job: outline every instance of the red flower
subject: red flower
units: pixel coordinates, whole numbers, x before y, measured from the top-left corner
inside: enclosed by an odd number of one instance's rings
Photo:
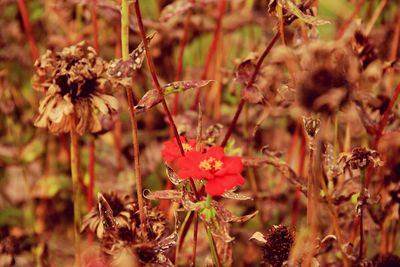
[[[240,157],[226,156],[224,154],[224,148],[217,146],[219,147],[212,147],[204,153],[202,153],[195,151],[188,152],[185,156],[178,159],[176,164],[179,169],[178,174],[182,179],[187,179],[190,177],[194,179],[206,179],[207,183],[205,187],[207,194],[214,196],[220,196],[227,190],[231,189],[237,185],[243,185],[245,181],[241,173],[243,169],[243,165]]]
[[[173,140],[168,141],[163,144],[163,148],[161,152],[164,161],[170,164],[177,159],[181,157],[182,157],[179,147],[178,143],[175,139],[171,139]],[[186,137],[180,136],[180,139],[182,143],[183,148],[185,152],[185,153],[196,150],[196,141],[195,139],[191,139],[188,141],[186,141]]]

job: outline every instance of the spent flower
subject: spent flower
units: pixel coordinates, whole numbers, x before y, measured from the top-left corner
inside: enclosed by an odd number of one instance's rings
[[[117,111],[118,107],[118,102],[116,98],[111,95],[112,84],[109,80],[106,72],[107,66],[106,62],[96,54],[95,50],[84,42],[81,42],[76,45],[64,48],[61,52],[48,51],[35,62],[36,71],[33,84],[34,89],[45,92],[45,97],[41,100],[39,108],[39,115],[34,124],[38,127],[48,127],[51,132],[58,133],[69,132],[75,127],[77,133],[81,135],[86,132],[94,133],[99,132],[102,128],[98,115],[108,116]]]

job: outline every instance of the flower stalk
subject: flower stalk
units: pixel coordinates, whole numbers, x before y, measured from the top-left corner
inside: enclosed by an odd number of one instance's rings
[[[212,235],[211,230],[205,225],[204,225],[206,229],[207,235],[209,242],[211,252],[213,260],[214,265],[218,267],[221,267],[222,265],[221,263],[216,249],[215,242]],[[211,195],[207,195],[206,202],[206,208],[208,209],[212,209],[212,204],[211,206],[212,201],[212,197]]]
[[[126,87],[126,92],[128,100],[129,111],[130,121],[132,129],[132,141],[134,156],[134,171],[136,186],[136,190],[138,202],[141,227],[143,234],[146,238],[146,220],[144,208],[143,191],[141,175],[140,170],[139,153],[138,130],[136,115],[134,109],[134,105],[132,89],[130,87]],[[129,5],[128,0],[122,0],[121,5],[121,33],[122,55],[122,59],[126,62],[129,58]]]
[[[250,79],[246,86],[246,90],[250,88],[252,88],[251,87],[255,81],[255,79],[260,70],[262,64],[264,60],[276,42],[279,38],[279,32],[277,32],[266,48],[261,56],[258,61]],[[232,133],[236,126],[236,124],[245,104],[245,100],[242,98],[240,101],[236,111],[234,117],[222,142],[221,145],[223,147],[226,145]]]
[[[74,125],[70,131],[70,135],[71,141],[70,139],[71,169],[72,184],[73,194],[73,202],[74,224],[74,233],[75,255],[75,266],[81,266],[80,261],[80,235],[79,231],[81,218],[80,217],[80,212],[79,177],[79,173],[78,162],[79,158],[78,135],[75,129],[75,115],[73,119],[74,121]]]
[[[163,90],[158,80],[156,72],[152,58],[150,53],[142,19],[139,4],[139,0],[135,0],[134,5],[135,13],[138,25],[143,42],[146,53],[146,57],[153,82],[159,92],[162,92]],[[164,110],[167,116],[170,126],[172,129],[175,138],[178,144],[181,155],[184,156],[185,153],[174,121],[171,113],[166,102],[165,98],[163,97],[161,102]],[[189,179],[190,186],[195,195],[196,199],[200,199],[195,185],[193,179]]]
[[[360,202],[359,206],[360,218],[360,236],[359,255],[359,259],[360,261],[363,257],[364,236],[363,217],[363,208],[365,200],[365,182],[366,172],[366,168],[362,168],[361,170],[360,168],[360,193],[359,198]]]

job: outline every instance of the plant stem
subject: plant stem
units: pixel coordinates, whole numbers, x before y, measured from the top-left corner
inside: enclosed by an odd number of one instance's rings
[[[218,9],[219,12],[218,17],[216,23],[216,27],[214,32],[212,41],[210,45],[205,63],[201,77],[202,80],[206,79],[211,61],[216,51],[217,45],[219,40],[219,36],[221,31],[222,23],[222,19],[224,15],[225,12],[226,0],[219,0],[219,4]],[[191,107],[192,110],[196,109],[197,106],[200,99],[200,95],[203,90],[199,89],[197,89],[195,97]]]
[[[214,265],[218,267],[222,266],[216,249],[215,242],[212,235],[211,230],[204,224],[205,227],[207,232],[207,236],[209,241],[210,248],[213,260]],[[207,194],[206,203],[206,207],[208,208],[212,208],[211,201],[212,203],[212,196],[208,195]]]
[[[337,30],[336,37],[337,40],[341,38],[344,34],[353,21],[359,13],[363,4],[364,4],[365,0],[358,0],[357,2],[354,10],[350,17],[343,23],[341,27]]]
[[[80,225],[80,210],[79,175],[78,160],[79,156],[78,143],[78,135],[75,130],[75,124],[70,133],[71,140],[70,141],[71,168],[72,185],[73,193],[73,202],[74,224],[74,233],[75,255],[75,266],[80,267],[80,235],[79,231]],[[75,117],[72,119],[75,120]]]
[[[139,159],[140,155],[139,151],[138,130],[136,115],[134,109],[134,103],[132,89],[127,86],[126,91],[128,101],[130,121],[132,128],[132,141],[134,156],[134,170],[136,185],[136,192],[138,201],[140,221],[141,225],[141,229],[144,237],[147,239],[146,222],[146,218],[145,216],[142,183],[140,168],[140,164]],[[122,0],[121,5],[121,10],[122,14],[121,19],[121,33],[122,55],[122,59],[125,61],[129,59],[129,7],[128,0]]]
[[[192,260],[192,265],[190,266],[195,267],[196,265],[196,252],[197,248],[198,230],[198,213],[194,213],[194,224],[193,239],[194,239],[193,243]]]
[[[359,209],[360,208],[360,236],[359,255],[359,259],[360,261],[363,257],[364,234],[363,221],[363,213],[365,186],[366,169],[364,168],[362,169],[360,169],[360,193],[359,198],[361,202]]]
[[[29,20],[29,16],[27,8],[24,0],[18,0],[18,7],[22,18],[24,29],[27,35],[29,44],[31,51],[31,56],[34,62],[39,56],[39,54],[35,39],[32,32],[32,28]]]
[[[91,11],[92,23],[93,40],[93,44],[95,49],[97,53],[99,53],[99,49],[98,34],[98,30],[97,15],[96,8],[97,0],[92,0],[90,11]]]
[[[251,77],[244,90],[247,90],[252,86],[264,60],[268,54],[279,37],[279,32],[277,32],[274,36],[273,38],[268,45],[259,59],[253,72]],[[236,126],[237,121],[241,113],[245,103],[245,99],[244,101],[243,97],[240,101],[236,111],[233,119],[223,140],[221,144],[221,146],[225,146],[227,143],[233,131]]]
[[[87,192],[87,210],[90,211],[93,207],[93,194],[94,190],[95,170],[95,137],[91,135],[89,143],[89,161],[88,166],[89,182]],[[93,239],[93,232],[89,231],[88,235],[88,239],[89,243],[92,243]]]
[[[145,32],[141,15],[139,4],[139,0],[135,0],[134,5],[135,13],[140,32],[142,38],[146,53],[146,57],[152,78],[154,84],[161,93],[163,90],[158,80],[156,72],[152,58],[149,50]],[[174,121],[170,111],[168,107],[164,97],[163,97],[162,101],[162,105],[165,112],[169,121],[170,126],[172,129],[180,151],[181,155],[184,156],[184,150]],[[191,188],[195,195],[196,199],[199,199],[199,196],[196,187],[192,178],[190,178],[189,181]]]
[[[87,208],[89,212],[93,207],[94,184],[95,178],[95,136],[91,136],[89,142],[89,161],[88,166],[89,182],[87,192]],[[91,11],[93,41],[93,45],[97,54],[99,55],[98,31],[97,22],[96,4],[97,0],[92,0],[90,11]],[[89,231],[87,237],[90,245],[93,241],[93,232]]]
[[[190,24],[191,19],[192,11],[193,10],[189,9],[185,17],[183,35],[180,44],[178,59],[177,71],[176,72],[175,81],[177,81],[181,80],[182,76],[182,74],[183,58],[188,36]],[[178,114],[179,108],[179,94],[175,94],[174,96],[173,105],[173,113],[174,115]],[[192,3],[194,3],[194,0],[191,0]]]

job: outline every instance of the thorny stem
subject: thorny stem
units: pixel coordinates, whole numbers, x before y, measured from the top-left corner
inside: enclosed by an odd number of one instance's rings
[[[359,223],[360,229],[360,235],[359,254],[359,259],[360,261],[363,257],[364,234],[363,221],[363,211],[364,201],[365,189],[365,185],[366,169],[364,168],[362,169],[360,169],[360,193],[359,198],[361,203],[359,204],[360,214],[360,225]]]
[[[246,86],[247,87],[243,90],[248,90],[252,85],[253,84],[258,73],[265,58],[268,54],[279,37],[279,32],[277,32],[266,48],[261,56],[258,61],[250,79]],[[223,142],[222,140],[221,146],[225,146],[227,143],[233,131],[236,126],[237,121],[243,109],[245,102],[246,101],[242,98],[240,101],[236,111],[233,119],[229,127],[227,132],[224,137]]]
[[[183,60],[184,52],[186,47],[187,39],[189,31],[190,23],[191,19],[192,11],[193,10],[189,9],[185,17],[184,25],[183,34],[180,44],[178,59],[177,71],[176,72],[175,81],[177,81],[181,80],[182,76],[182,72]],[[181,94],[176,94],[174,95],[173,106],[173,113],[174,115],[178,114],[179,106],[179,95]],[[193,3],[194,3],[195,0],[189,0]]]
[[[32,28],[29,20],[29,16],[27,8],[24,0],[18,0],[18,7],[22,18],[24,29],[27,35],[29,44],[31,51],[31,55],[33,60],[36,60],[39,56],[39,54],[35,39],[32,32]]]
[[[71,171],[72,182],[73,196],[73,202],[74,224],[74,233],[75,255],[75,266],[81,266],[80,261],[80,236],[79,232],[80,224],[80,204],[79,197],[80,199],[79,190],[79,175],[78,160],[79,156],[78,141],[78,135],[75,130],[75,121],[72,130],[70,132],[71,141],[70,139]],[[75,115],[73,119],[75,120]]]
[[[135,111],[134,110],[134,103],[132,89],[127,86],[126,91],[128,99],[129,112],[130,116],[130,121],[132,128],[132,141],[134,156],[134,169],[138,202],[141,227],[142,232],[146,240],[147,237],[146,230],[146,218],[145,216],[142,183],[141,175],[140,171],[139,152],[138,129]],[[121,10],[122,14],[121,19],[121,32],[122,54],[122,58],[125,62],[129,57],[129,7],[128,0],[122,0],[121,5]]]
[[[142,38],[146,53],[146,57],[149,67],[153,82],[158,90],[162,93],[162,89],[157,77],[153,61],[149,50],[145,32],[141,15],[139,4],[139,0],[136,0],[134,3],[135,14],[140,32]],[[162,103],[163,108],[167,115],[169,122],[170,126],[172,129],[176,140],[178,144],[181,155],[184,156],[184,150],[175,124],[164,97],[163,96]],[[189,181],[191,188],[195,195],[196,199],[199,199],[199,196],[196,187],[192,178],[190,178]]]
[[[219,12],[218,17],[216,23],[216,27],[214,32],[212,41],[210,45],[205,63],[201,77],[202,80],[206,79],[211,61],[216,51],[218,43],[222,25],[222,20],[225,12],[226,0],[219,0],[219,5],[218,10]],[[191,107],[192,111],[196,108],[198,101],[199,103],[201,93],[202,91],[201,89],[197,89],[195,97]]]

